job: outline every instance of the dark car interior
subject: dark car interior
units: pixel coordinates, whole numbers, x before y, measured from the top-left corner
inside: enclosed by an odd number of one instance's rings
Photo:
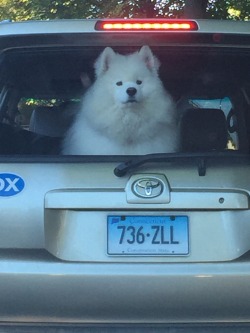
[[[2,51],[0,58],[0,122],[0,155],[59,155],[61,142],[75,115],[80,109],[81,97],[94,79],[93,63],[104,47],[72,47],[59,46],[53,47],[15,48]],[[161,62],[160,76],[166,88],[173,97],[176,103],[182,138],[182,152],[218,151],[235,150],[245,153],[249,153],[250,117],[250,50],[240,49],[212,47],[200,47],[159,46],[151,48]],[[123,47],[114,48],[117,52],[126,54],[133,52],[141,47]]]

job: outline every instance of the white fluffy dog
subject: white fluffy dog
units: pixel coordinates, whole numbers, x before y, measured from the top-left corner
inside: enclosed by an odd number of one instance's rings
[[[95,63],[96,80],[83,97],[81,110],[77,114],[74,122],[65,137],[63,149],[63,154],[78,155],[129,155],[155,153],[173,152],[178,150],[179,136],[173,100],[165,90],[161,81],[158,76],[159,62],[148,46],[144,46],[137,52],[126,56],[115,53],[110,47],[105,48]]]

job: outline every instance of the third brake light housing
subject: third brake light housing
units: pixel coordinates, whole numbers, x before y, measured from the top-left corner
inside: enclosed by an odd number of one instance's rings
[[[196,21],[190,20],[180,20],[158,19],[120,19],[112,20],[108,19],[106,20],[98,20],[95,25],[95,30],[100,31],[138,31],[136,32],[143,31],[198,31],[198,25]]]

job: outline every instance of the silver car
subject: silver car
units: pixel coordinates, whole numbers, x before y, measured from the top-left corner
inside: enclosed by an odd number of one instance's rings
[[[186,328],[194,332],[202,329],[216,332],[242,330],[249,331],[250,315],[250,117],[250,22],[233,22],[197,20],[135,20],[69,20],[26,22],[5,22],[0,25],[0,235],[0,329],[10,330],[17,325],[18,332],[65,330],[70,327],[77,332],[101,330],[121,331],[127,329],[143,332],[168,330],[178,332]],[[174,99],[180,122],[182,149],[179,153],[130,156],[62,156],[60,150],[63,138],[81,104],[81,97],[94,79],[93,63],[103,49],[109,45],[117,52],[125,54],[138,50],[143,45],[149,45],[161,62],[160,78]]]

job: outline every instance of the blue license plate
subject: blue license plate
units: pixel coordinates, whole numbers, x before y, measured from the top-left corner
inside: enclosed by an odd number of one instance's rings
[[[108,227],[107,231],[108,235],[107,242],[108,255],[157,255],[155,256],[164,255],[189,255],[189,233],[188,216],[141,216],[113,215],[108,217],[107,222]]]

